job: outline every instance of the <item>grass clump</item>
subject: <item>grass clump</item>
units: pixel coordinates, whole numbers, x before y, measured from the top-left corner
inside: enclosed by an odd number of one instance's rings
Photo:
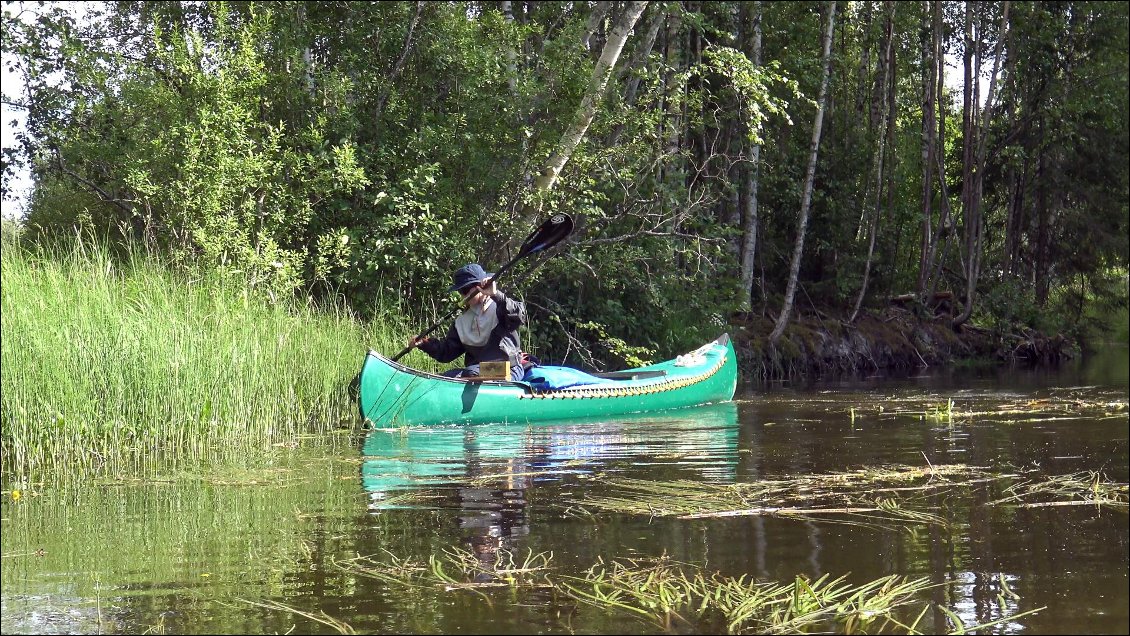
[[[666,557],[600,560],[586,571],[574,575],[551,572],[552,554],[530,552],[523,558],[503,549],[484,557],[465,550],[449,549],[419,560],[388,554],[384,558],[363,557],[333,562],[336,567],[354,575],[372,578],[408,595],[415,602],[438,603],[440,593],[474,592],[490,603],[490,591],[540,590],[603,611],[624,613],[667,633],[756,633],[773,634],[826,632],[849,633],[960,633],[981,629],[1044,609],[1039,608],[981,625],[967,626],[954,612],[925,600],[927,591],[937,586],[924,579],[887,576],[860,584],[849,583],[847,575],[834,578],[827,574],[813,580],[803,574],[788,582],[757,581],[745,575],[734,578]],[[923,619],[931,608],[939,608],[946,624],[923,624]]]
[[[387,333],[368,331],[344,309],[323,310],[293,302],[271,302],[228,277],[182,277],[154,258],[136,255],[115,259],[102,249],[78,242],[64,249],[29,248],[6,239],[2,254],[2,385],[0,453],[5,474],[21,482],[94,474],[146,475],[171,461],[197,460],[220,453],[243,453],[309,432],[319,432],[354,418],[348,384],[359,368],[367,345],[393,347],[401,332],[389,328]]]

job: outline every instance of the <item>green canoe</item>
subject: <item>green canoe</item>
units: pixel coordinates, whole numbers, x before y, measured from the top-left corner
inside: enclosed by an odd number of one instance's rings
[[[542,391],[524,382],[449,378],[408,368],[373,351],[368,353],[360,375],[359,402],[361,417],[380,427],[459,423],[532,422],[656,411],[731,400],[736,389],[737,367],[734,350],[729,335],[724,336],[676,359],[602,376],[615,382]]]

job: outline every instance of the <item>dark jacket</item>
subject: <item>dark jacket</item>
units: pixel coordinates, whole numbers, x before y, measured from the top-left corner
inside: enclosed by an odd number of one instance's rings
[[[524,303],[508,298],[499,291],[492,296],[498,316],[498,322],[485,345],[478,347],[466,345],[460,340],[454,322],[443,339],[429,339],[420,344],[419,348],[436,360],[444,363],[454,361],[460,354],[464,355],[464,366],[470,366],[481,362],[509,360],[512,368],[520,367],[521,349],[518,331],[519,326],[525,324],[526,316]]]

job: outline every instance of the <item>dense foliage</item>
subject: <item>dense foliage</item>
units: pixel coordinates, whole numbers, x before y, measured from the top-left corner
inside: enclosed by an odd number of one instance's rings
[[[1078,329],[1097,306],[1125,306],[1128,253],[1128,8],[1121,2],[783,2],[649,2],[619,57],[590,126],[551,191],[534,183],[590,89],[594,66],[627,2],[122,2],[97,4],[81,19],[63,4],[4,3],[3,60],[23,74],[24,86],[4,86],[5,99],[27,110],[27,128],[19,147],[4,151],[5,182],[21,166],[31,169],[36,185],[24,223],[30,237],[79,228],[122,244],[142,241],[184,267],[230,274],[268,295],[342,296],[362,313],[395,301],[424,318],[442,297],[451,269],[473,259],[497,267],[540,216],[557,209],[583,219],[572,244],[526,279],[509,282],[530,303],[536,340],[558,356],[582,343],[607,360],[667,353],[716,335],[739,309],[778,316],[788,279],[823,68],[820,43],[828,10],[835,12],[829,83],[795,309],[853,318],[852,304],[880,307],[893,295],[912,294],[927,306],[938,291],[950,291],[983,323]],[[961,68],[964,62],[985,80],[963,106]]]

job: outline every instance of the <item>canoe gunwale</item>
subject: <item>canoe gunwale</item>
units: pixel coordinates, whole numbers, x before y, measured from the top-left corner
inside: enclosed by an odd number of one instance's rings
[[[367,355],[375,358],[395,371],[434,381],[440,381],[463,385],[468,384],[480,384],[496,386],[507,386],[520,388],[532,393],[532,388],[528,383],[506,380],[485,379],[480,377],[455,378],[432,373],[408,367],[390,359],[375,351],[370,349]]]
[[[681,389],[705,381],[718,372],[725,366],[728,357],[724,355],[719,357],[713,366],[694,375],[669,377],[648,381],[628,383],[585,385],[542,391],[534,390],[531,395],[517,396],[521,399],[542,399],[613,398],[648,394]]]
[[[650,375],[644,378],[544,390],[525,382],[476,378],[453,378],[407,367],[372,350],[368,351],[358,382],[357,401],[362,420],[385,424],[412,425],[495,422],[499,419],[529,422],[588,416],[612,416],[621,414],[663,410],[731,400],[737,383],[736,359],[728,333],[685,355],[628,371],[633,372],[664,371],[664,375]]]
[[[374,357],[396,371],[413,375],[424,379],[461,384],[479,384],[502,387],[513,387],[522,389],[522,395],[514,396],[520,399],[535,399],[612,398],[648,394],[683,388],[704,381],[722,369],[727,359],[725,355],[720,356],[713,366],[692,376],[656,376],[638,380],[625,380],[612,385],[604,384],[582,385],[568,387],[560,389],[539,389],[526,382],[505,380],[484,379],[479,377],[455,378],[427,372],[408,367],[390,359],[373,350],[369,350],[367,355]],[[729,334],[724,334],[703,347],[711,345],[726,346],[729,341]],[[619,373],[626,373],[634,370],[630,369]]]

